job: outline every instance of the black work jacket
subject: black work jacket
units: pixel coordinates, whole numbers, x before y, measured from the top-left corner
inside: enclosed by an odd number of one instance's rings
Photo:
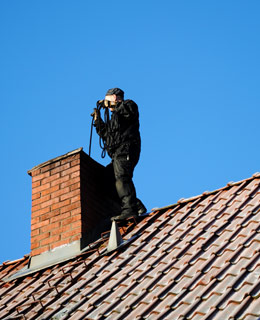
[[[136,144],[140,147],[141,142],[139,128],[139,113],[137,104],[131,100],[126,100],[121,102],[116,105],[115,109],[112,113],[111,118],[106,124],[99,115],[95,123],[96,131],[102,138],[105,143],[108,154],[112,157],[113,155],[119,147],[127,143],[132,144]]]

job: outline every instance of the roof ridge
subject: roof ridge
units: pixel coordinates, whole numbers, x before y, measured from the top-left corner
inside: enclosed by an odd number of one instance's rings
[[[172,208],[180,204],[191,202],[201,197],[211,195],[223,190],[227,189],[233,186],[241,184],[244,182],[252,180],[259,177],[260,179],[260,172],[255,172],[251,177],[234,182],[232,181],[228,182],[226,186],[210,191],[205,191],[202,193],[198,195],[187,198],[180,198],[176,203],[166,206],[158,208],[158,207],[153,208],[151,211],[159,211]]]

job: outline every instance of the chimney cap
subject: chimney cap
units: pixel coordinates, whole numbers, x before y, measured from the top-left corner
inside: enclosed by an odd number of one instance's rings
[[[81,147],[62,155],[47,161],[40,164],[27,171],[28,174],[31,175],[31,173],[37,169],[39,169],[46,166],[63,159],[74,154],[76,154],[82,151],[83,149],[83,147]]]

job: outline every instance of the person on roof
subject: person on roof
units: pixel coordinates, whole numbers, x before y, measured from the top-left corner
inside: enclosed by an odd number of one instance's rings
[[[107,91],[105,99],[97,102],[97,104],[102,105],[103,108],[108,108],[111,112],[111,119],[102,120],[99,110],[94,108],[94,125],[96,128],[97,134],[102,138],[106,150],[112,161],[107,167],[112,173],[115,181],[115,185],[117,193],[121,202],[121,214],[113,217],[112,220],[120,221],[132,217],[136,217],[146,212],[146,209],[142,202],[136,196],[136,190],[132,179],[135,166],[136,166],[139,160],[141,148],[141,141],[139,129],[139,113],[137,104],[131,100],[124,100],[124,91],[118,88],[112,88]]]

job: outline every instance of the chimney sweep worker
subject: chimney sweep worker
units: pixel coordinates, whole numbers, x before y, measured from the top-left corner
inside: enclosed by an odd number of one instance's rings
[[[140,200],[136,198],[136,191],[132,180],[134,169],[138,162],[141,149],[141,142],[139,128],[139,113],[137,104],[131,100],[124,100],[124,91],[118,88],[112,88],[107,91],[105,99],[97,102],[99,108],[95,109],[93,114],[94,118],[94,125],[96,128],[97,133],[102,139],[104,143],[104,147],[108,153],[112,160],[112,161],[108,166],[113,173],[115,180],[115,185],[117,193],[121,202],[121,214],[113,217],[112,220],[120,221],[132,217],[136,217],[146,212],[146,208]],[[107,118],[104,122],[100,115],[100,107],[107,108],[111,111],[111,120],[108,115]]]

